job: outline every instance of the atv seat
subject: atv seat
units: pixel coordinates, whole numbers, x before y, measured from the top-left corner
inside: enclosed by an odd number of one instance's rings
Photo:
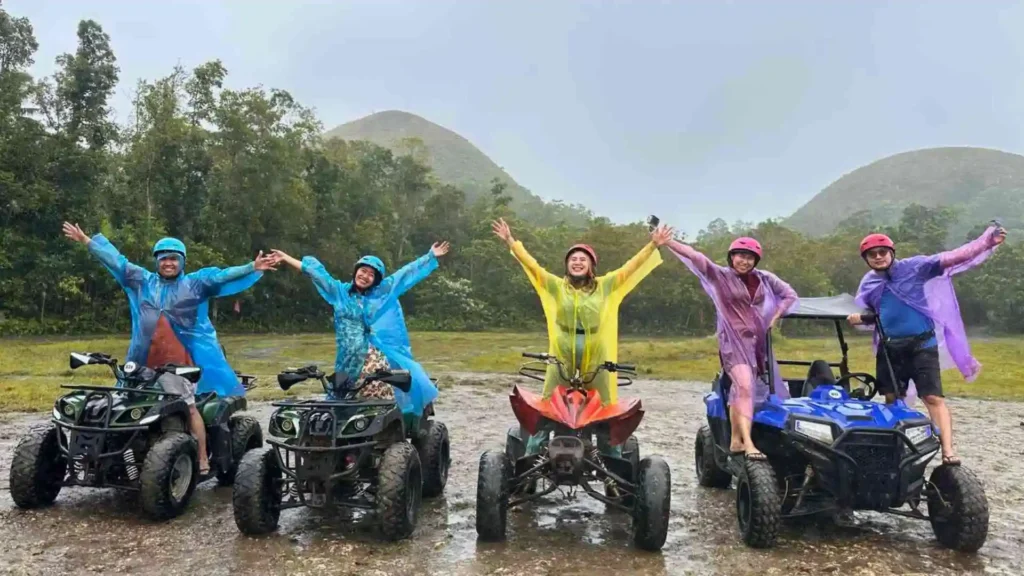
[[[809,368],[807,376],[803,384],[801,392],[801,397],[809,397],[815,388],[822,385],[835,385],[836,379],[828,362],[819,359],[812,362]]]

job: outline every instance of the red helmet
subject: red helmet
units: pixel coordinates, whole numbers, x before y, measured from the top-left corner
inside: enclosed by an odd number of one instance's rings
[[[872,249],[881,247],[883,248],[887,248],[895,252],[894,243],[887,235],[879,233],[875,233],[867,236],[860,242],[860,253],[862,258],[866,252]]]
[[[567,252],[565,257],[566,261],[572,253],[579,251],[586,253],[590,258],[594,266],[598,264],[598,259],[595,250],[588,244],[579,243],[572,246]]]
[[[742,237],[733,241],[729,246],[728,255],[731,265],[731,257],[735,252],[744,251],[752,253],[756,258],[756,262],[759,262],[763,255],[762,247],[758,241],[749,237]]]

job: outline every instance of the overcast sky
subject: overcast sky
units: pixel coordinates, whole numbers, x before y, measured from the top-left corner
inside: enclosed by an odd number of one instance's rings
[[[75,50],[77,20],[95,18],[109,34],[122,72],[116,106],[120,120],[125,119],[130,89],[138,79],[165,76],[177,62],[190,67],[218,57],[228,67],[230,87],[266,86],[285,89],[316,110],[327,128],[379,111],[397,108],[417,114],[466,136],[520,183],[545,198],[581,203],[620,222],[640,219],[652,212],[692,233],[716,217],[751,220],[788,215],[836,178],[866,163],[897,152],[933,146],[968,145],[1024,152],[1024,5],[992,0],[910,2],[833,1],[657,2],[442,0],[399,1],[197,0],[5,0],[2,6],[15,16],[30,17],[40,44],[34,73],[52,74],[55,55]]]

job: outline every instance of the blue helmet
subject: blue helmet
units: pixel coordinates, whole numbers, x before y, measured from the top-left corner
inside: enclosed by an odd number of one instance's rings
[[[169,237],[165,237],[156,242],[153,248],[153,256],[155,257],[162,252],[170,252],[179,254],[184,259],[186,256],[186,248],[183,242],[175,238]]]
[[[374,270],[376,274],[375,286],[381,282],[385,274],[385,266],[382,260],[375,256],[368,256],[363,257],[358,260],[355,266],[354,271],[359,269],[360,267],[367,266]]]

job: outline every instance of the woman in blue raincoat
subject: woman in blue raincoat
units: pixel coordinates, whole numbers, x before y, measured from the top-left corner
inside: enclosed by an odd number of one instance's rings
[[[344,282],[332,277],[316,257],[306,256],[300,261],[279,250],[272,250],[272,256],[309,276],[320,294],[334,309],[334,323],[336,334],[336,351],[335,370],[338,375],[346,375],[353,381],[384,368],[393,367],[410,371],[413,383],[408,393],[383,384],[361,390],[363,396],[394,397],[407,418],[415,419],[421,416],[425,407],[437,397],[437,390],[422,367],[413,360],[409,339],[399,298],[438,267],[437,258],[448,253],[449,243],[443,242],[434,244],[428,253],[387,277],[383,261],[374,256],[365,256],[356,263],[351,281]]]
[[[276,266],[275,259],[260,252],[255,260],[247,264],[223,269],[210,267],[185,274],[186,247],[179,239],[165,238],[158,241],[153,248],[157,274],[130,262],[101,233],[89,238],[77,224],[65,222],[63,228],[64,235],[74,241],[83,243],[114,277],[128,296],[132,321],[130,344],[126,360],[154,368],[165,363],[193,364],[202,368],[202,374],[194,392],[199,394],[212,391],[222,396],[245,395],[245,389],[228,363],[219,344],[215,330],[208,316],[209,299],[236,294],[249,288],[261,278],[263,272]],[[192,403],[190,427],[198,441],[200,475],[210,473],[203,420]],[[186,402],[194,396],[186,393]]]

